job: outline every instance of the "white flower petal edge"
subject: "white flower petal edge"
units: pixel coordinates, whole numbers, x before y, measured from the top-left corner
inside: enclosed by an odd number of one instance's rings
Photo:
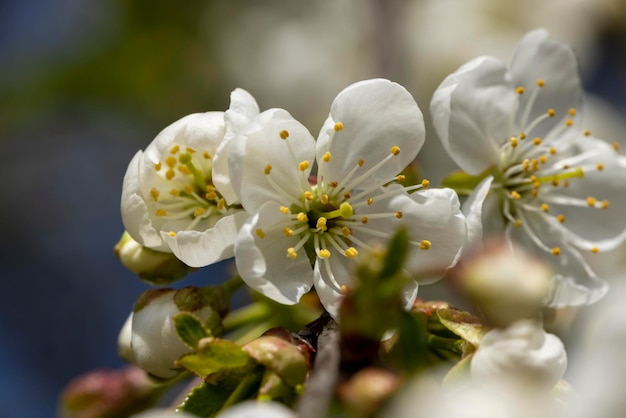
[[[188,115],[164,129],[144,151],[139,151],[132,160],[124,177],[121,207],[123,223],[131,236],[142,245],[155,250],[174,253],[181,261],[192,267],[202,267],[233,256],[234,243],[239,228],[246,217],[228,180],[229,174],[227,148],[223,146],[224,138],[230,138],[246,128],[248,122],[258,114],[258,107],[251,95],[238,88],[231,96],[231,109],[227,112],[211,112]]]
[[[406,292],[408,299],[414,299],[418,282],[429,283],[441,276],[447,267],[454,263],[465,236],[465,224],[456,195],[450,190],[421,190],[427,183],[405,187],[399,185],[404,179],[399,173],[414,158],[424,139],[422,114],[410,94],[401,86],[386,80],[375,79],[357,83],[347,88],[338,95],[316,142],[304,127],[282,109],[272,109],[261,113],[244,132],[231,140],[229,150],[231,178],[242,205],[251,215],[239,234],[235,249],[235,258],[242,280],[269,297],[284,303],[294,303],[314,284],[322,303],[331,314],[336,315],[338,304],[349,281],[352,265],[360,250],[384,244],[401,224],[410,231],[412,248],[407,267],[417,280]],[[314,163],[318,165],[317,180],[308,179]]]
[[[581,253],[596,253],[613,249],[623,241],[626,229],[626,218],[622,215],[626,200],[626,172],[618,155],[610,144],[594,138],[581,124],[580,109],[582,91],[575,58],[570,48],[540,30],[529,33],[519,44],[509,71],[504,64],[493,58],[483,57],[466,64],[444,81],[435,94],[431,106],[434,126],[453,159],[469,174],[486,176],[482,183],[474,191],[463,208],[469,222],[468,244],[477,242],[481,233],[486,237],[507,231],[508,236],[525,242],[556,268],[555,287],[549,306],[572,306],[595,301],[606,292],[606,286],[585,263]],[[494,103],[479,103],[481,97]],[[485,190],[490,180],[489,193]],[[477,223],[482,218],[482,229]],[[494,143],[497,152],[494,158]]]

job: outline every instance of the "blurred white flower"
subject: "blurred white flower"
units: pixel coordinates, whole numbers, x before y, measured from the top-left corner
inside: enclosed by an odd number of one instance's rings
[[[192,414],[182,412],[169,409],[150,409],[138,414],[132,415],[132,418],[197,418],[197,416]]]
[[[418,283],[433,282],[454,261],[465,235],[465,225],[455,192],[448,189],[418,190],[428,183],[405,187],[396,184],[404,179],[399,173],[415,158],[424,141],[423,116],[411,95],[400,85],[380,79],[354,83],[337,96],[316,142],[305,127],[280,108],[262,112],[245,133],[232,139],[229,151],[231,178],[243,206],[251,215],[242,228],[235,247],[237,269],[246,283],[267,296],[282,303],[293,304],[314,285],[321,300],[328,311],[335,314],[348,280],[353,258],[357,257],[360,248],[368,248],[374,243],[384,243],[399,225],[407,226],[412,241],[407,270],[425,274],[406,291],[407,301],[415,298]],[[315,163],[318,167],[316,183],[311,185],[308,178]]]
[[[150,374],[162,378],[170,378],[178,375],[179,367],[174,363],[178,358],[192,350],[183,343],[178,334],[172,318],[180,312],[189,312],[193,314],[203,322],[207,321],[215,313],[211,306],[204,300],[199,288],[188,287],[179,290],[169,289],[154,289],[144,292],[137,301],[132,315],[131,324],[130,346],[132,351],[132,356],[130,360]],[[119,339],[120,344],[126,344],[128,340],[127,331],[123,329]],[[125,347],[120,347],[120,352],[129,353]]]
[[[569,47],[549,37],[547,32],[540,30],[527,34],[519,44],[509,70],[503,63],[493,57],[483,57],[473,60],[445,79],[435,93],[431,106],[433,123],[444,147],[459,166],[468,173],[485,177],[465,203],[464,210],[470,220],[468,226],[470,239],[477,241],[485,234],[504,231],[510,239],[515,239],[543,256],[557,271],[548,305],[555,307],[572,306],[593,303],[606,293],[606,284],[594,273],[581,255],[581,251],[595,253],[612,249],[622,242],[626,224],[623,209],[626,202],[626,172],[614,148],[607,143],[592,137],[589,131],[581,126],[580,113],[582,90],[575,57]]]
[[[234,241],[239,227],[246,216],[237,201],[228,181],[228,167],[222,144],[223,140],[243,129],[258,112],[258,105],[247,92],[237,88],[231,95],[231,108],[226,112],[209,112],[188,115],[164,129],[144,151],[139,151],[132,160],[124,177],[121,203],[122,217],[126,230],[139,244],[154,250],[173,253],[188,266],[201,267],[233,256]]]
[[[239,403],[228,408],[224,411],[218,414],[216,418],[296,418],[296,414],[284,405],[277,402],[269,401],[254,401],[250,400]]]

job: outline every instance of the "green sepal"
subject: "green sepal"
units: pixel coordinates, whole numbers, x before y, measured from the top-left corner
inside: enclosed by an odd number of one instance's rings
[[[430,355],[427,340],[428,333],[427,326],[427,320],[423,314],[412,314],[409,312],[401,311],[399,316],[398,327],[394,336],[390,342],[392,344],[388,353],[382,353],[388,362],[397,370],[411,375],[430,366]]]
[[[199,318],[192,314],[187,312],[181,312],[173,317],[173,320],[178,334],[181,340],[189,347],[194,350],[198,347],[198,342],[204,338],[211,337],[212,335],[211,331],[203,325]]]
[[[480,321],[478,318],[466,312],[451,308],[446,309],[441,309],[437,310],[436,314],[440,322],[448,329],[471,344],[475,347],[478,347],[484,335],[488,330]]]
[[[197,352],[185,355],[177,360],[176,364],[187,369],[205,380],[213,382],[218,382],[225,376],[243,376],[255,367],[257,363],[251,356],[238,345],[233,342],[227,340],[207,338],[199,341]]]
[[[184,412],[196,415],[200,417],[214,417],[222,408],[224,404],[229,398],[238,385],[238,382],[232,381],[227,381],[216,385],[207,383],[203,383],[196,387],[189,393],[185,399],[177,408],[176,412]]]
[[[461,170],[453,172],[442,180],[441,187],[450,188],[454,190],[461,195],[469,195],[478,185],[484,178],[491,174],[491,169],[488,169],[476,176],[471,175]]]
[[[467,356],[463,358],[454,365],[448,372],[445,376],[442,382],[444,386],[447,385],[453,384],[457,382],[462,381],[468,377],[470,372],[470,367],[473,354]]]

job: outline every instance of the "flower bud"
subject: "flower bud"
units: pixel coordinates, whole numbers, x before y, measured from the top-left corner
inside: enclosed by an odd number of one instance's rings
[[[114,247],[114,251],[117,256],[123,265],[131,271],[135,273],[143,280],[153,285],[164,285],[179,280],[186,276],[188,272],[195,270],[182,262],[173,254],[153,250],[143,246],[136,241],[125,231],[120,240]]]
[[[217,314],[212,307],[210,298],[203,289],[192,287],[187,287],[179,290],[169,289],[154,289],[144,292],[136,302],[132,317],[131,334],[131,346],[135,364],[154,376],[165,378],[172,378],[179,372],[175,362],[181,356],[190,352],[191,348],[184,344],[177,332],[173,317],[180,312],[188,312],[193,314],[204,323],[214,319]]]
[[[485,334],[478,349],[471,360],[471,376],[479,381],[491,383],[496,382],[518,384],[525,389],[552,389],[562,377],[567,366],[567,358],[563,343],[557,336],[545,332],[540,321],[534,320],[521,320],[504,329],[494,329]]]
[[[252,358],[277,374],[289,386],[294,387],[299,384],[303,384],[308,372],[306,359],[299,349],[289,342],[275,336],[262,336],[247,343],[243,348]]]
[[[99,370],[90,372],[71,381],[62,393],[60,400],[60,410],[59,417],[64,418],[102,418],[118,416],[127,416],[140,411],[148,407],[156,401],[158,392],[142,370],[134,367],[130,367],[119,370]]]
[[[553,273],[547,264],[542,263],[539,259],[531,256],[519,247],[503,242],[492,242],[487,244],[482,252],[466,256],[464,262],[453,272],[453,279],[461,293],[475,303],[490,323],[495,326],[506,326],[518,320],[537,317],[548,294]]]

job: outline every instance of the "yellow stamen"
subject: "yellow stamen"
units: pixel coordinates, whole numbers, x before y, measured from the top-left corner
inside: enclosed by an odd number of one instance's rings
[[[542,79],[538,79],[536,82],[537,86],[540,88],[544,86],[545,84],[544,80]]]
[[[182,173],[186,175],[188,175],[192,174],[188,167],[184,165],[179,165],[178,168],[178,170]]]
[[[556,215],[558,216],[556,217],[559,222],[562,223],[565,221],[565,216],[562,214],[558,214],[560,215]]]
[[[338,186],[338,182],[336,181],[331,181],[329,184],[330,187],[335,188]]]
[[[306,200],[310,200],[309,201],[313,200],[313,196],[312,192],[308,191],[305,191],[304,194],[304,198],[305,196]]]
[[[169,193],[170,195],[175,196],[180,196],[180,191],[177,189],[171,189]]]
[[[348,247],[344,252],[345,255],[349,258],[354,258],[358,255],[358,251],[353,247]]]
[[[205,198],[208,200],[217,200],[218,198],[217,193],[215,192],[209,192],[205,194]]]
[[[154,164],[154,167],[156,171],[159,171],[160,170],[162,166],[161,162],[157,162],[159,163]]]
[[[523,140],[526,138],[526,134],[524,132],[520,132],[519,137],[522,141]]]
[[[327,219],[324,217],[319,217],[316,223],[316,228],[322,231],[326,231],[327,229]]]
[[[516,93],[520,95],[524,93],[524,87],[520,86],[518,87],[517,87],[515,91],[516,91]]]
[[[159,209],[156,211],[156,215],[159,216],[167,216],[167,211],[163,209]]]
[[[395,214],[396,218],[401,219],[403,216],[403,212],[399,211],[398,210]]]
[[[403,182],[407,179],[406,178],[405,176],[400,174],[400,176],[399,174],[396,178],[396,180],[399,182]]]
[[[553,109],[548,109],[547,113],[549,117],[554,117],[555,115],[555,110]]]
[[[285,227],[283,230],[284,235],[287,237],[291,237],[295,234],[294,233],[293,229],[289,228],[290,227]]]
[[[545,203],[544,202],[541,206],[542,211],[547,212],[549,211],[549,205]]]
[[[342,130],[343,129],[343,125],[342,122],[337,122],[334,124],[334,128],[335,132],[338,132]]]
[[[571,116],[575,116],[576,114],[576,109],[572,108],[571,107],[568,111],[568,114]]]
[[[329,250],[327,249],[320,249],[318,254],[320,258],[325,259],[329,258],[331,254]]]
[[[573,120],[571,119],[566,119],[565,124],[567,125],[565,126],[571,127],[573,124]]]
[[[203,152],[203,157],[206,159],[211,159],[211,155],[206,151]]]
[[[348,237],[351,233],[351,229],[348,227],[345,226],[341,228],[342,235],[345,237]]]
[[[196,152],[196,150],[190,147],[186,147],[186,152],[192,154]]]
[[[170,168],[166,171],[166,175],[165,175],[167,180],[171,180],[175,175],[175,171],[171,168]]]
[[[592,253],[597,254],[599,252],[599,248],[597,247],[592,247],[591,250]]]
[[[205,209],[203,207],[199,207],[193,212],[194,217],[197,217],[203,215],[205,213]]]
[[[619,150],[620,146],[617,142],[614,142],[611,144],[614,150],[617,151]]]
[[[296,218],[298,221],[303,223],[308,222],[308,216],[303,212],[299,212],[296,217]]]
[[[514,223],[514,227],[517,228],[519,228],[522,224],[522,223],[521,219],[516,219]]]
[[[367,204],[370,205],[372,204],[374,200],[372,199],[374,198],[368,198],[367,200]]]
[[[177,159],[176,158],[172,156],[168,156],[165,160],[166,165],[171,168],[175,167],[177,163]]]
[[[588,205],[594,207],[597,202],[596,198],[592,197],[587,197],[587,199],[586,200]]]
[[[173,146],[170,150],[170,152],[173,156],[174,155],[179,152],[180,148],[180,146],[178,145]]]
[[[540,145],[542,141],[541,142],[541,138],[537,137],[536,136],[533,140],[533,144],[536,146]]]
[[[521,197],[521,195],[516,191],[512,191],[511,194],[512,198],[515,199],[520,199]]]
[[[298,167],[299,169],[299,171],[304,172],[309,166],[309,162],[305,160],[305,161],[300,162]]]
[[[287,130],[283,130],[279,132],[279,135],[281,139],[286,140],[289,136],[289,132]]]
[[[271,164],[267,164],[264,169],[264,173],[265,175],[269,175],[271,172],[272,168]]]
[[[556,148],[552,147],[549,150],[550,154],[553,155],[557,153],[557,152]]]
[[[421,183],[423,188],[425,188],[429,187],[430,183],[430,181],[426,179],[423,179]]]
[[[583,131],[583,135],[586,136],[590,136],[591,134],[590,130],[587,129]]]
[[[400,151],[400,148],[397,146],[393,146],[390,151],[392,155],[393,154],[395,156],[399,155]]]
[[[225,206],[225,200],[223,199],[219,199],[216,204],[216,206],[218,210],[222,210]]]
[[[432,243],[428,240],[422,240],[420,243],[420,249],[425,250],[427,250],[431,248]]]
[[[363,166],[364,162],[363,158],[362,160],[361,158],[358,162],[358,166],[360,167]]]
[[[556,247],[552,248],[551,252],[554,256],[558,256],[559,255],[561,251],[559,247]]]
[[[609,201],[607,200],[602,200],[601,203],[601,208],[603,209],[607,209],[609,206]]]
[[[150,193],[152,197],[155,202],[158,201],[159,194],[160,194],[158,190],[157,189],[153,187],[150,191]]]
[[[329,203],[329,198],[327,194],[322,194],[320,198],[320,202],[325,205]]]
[[[175,237],[176,235],[177,234],[173,231],[169,231],[168,234],[170,237]]]
[[[284,214],[290,214],[290,209],[288,207],[284,206],[280,206],[279,211]]]
[[[185,185],[183,189],[185,193],[186,193],[190,195],[193,193],[193,190],[189,185]]]
[[[292,259],[296,259],[297,257],[297,253],[293,247],[291,247],[287,249],[287,253],[288,257]]]
[[[323,155],[322,160],[325,162],[329,162],[332,158],[332,156],[330,152],[328,151]]]
[[[262,239],[265,238],[265,234],[263,230],[261,228],[257,228],[255,232],[258,237]]]
[[[516,148],[518,145],[518,139],[515,137],[511,137],[510,140],[510,144],[512,148]]]
[[[604,169],[604,165],[602,163],[598,163],[597,165],[597,169],[598,171],[602,171]]]
[[[361,223],[366,224],[368,223],[368,218],[365,216],[364,215],[361,219]]]

